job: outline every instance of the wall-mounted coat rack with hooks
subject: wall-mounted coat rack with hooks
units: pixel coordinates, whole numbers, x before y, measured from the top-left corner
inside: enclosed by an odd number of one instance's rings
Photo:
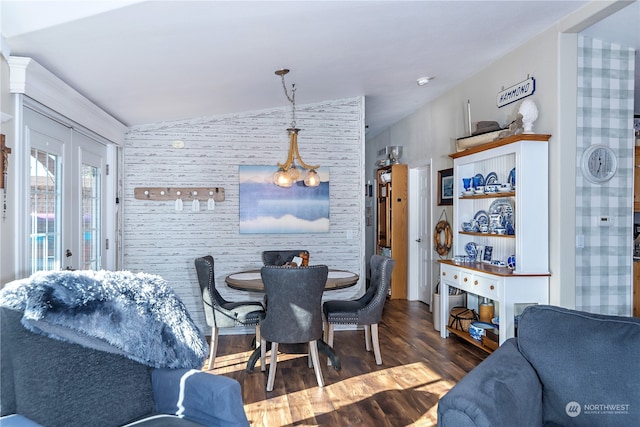
[[[225,200],[224,188],[218,187],[136,187],[134,190],[134,199],[145,200],[164,201],[180,199],[187,201],[198,200],[205,201],[212,199],[216,202],[221,202]]]

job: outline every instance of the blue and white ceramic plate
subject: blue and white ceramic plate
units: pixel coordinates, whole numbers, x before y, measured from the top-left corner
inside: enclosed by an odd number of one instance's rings
[[[486,211],[482,210],[479,211],[475,213],[474,219],[478,225],[489,225],[489,217]]]
[[[489,208],[489,214],[500,214],[504,216],[513,214],[513,207],[509,198],[499,198],[492,202]]]
[[[485,186],[488,185],[499,184],[497,175],[495,172],[491,172],[485,176]]]

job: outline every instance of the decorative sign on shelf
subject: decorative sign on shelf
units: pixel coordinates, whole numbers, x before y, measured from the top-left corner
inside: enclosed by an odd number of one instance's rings
[[[496,103],[499,108],[527,97],[531,95],[535,92],[535,78],[527,76],[527,79],[501,91],[497,95]]]

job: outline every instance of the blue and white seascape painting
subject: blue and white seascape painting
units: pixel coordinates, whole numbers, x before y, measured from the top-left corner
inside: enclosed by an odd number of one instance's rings
[[[273,183],[273,176],[278,168],[274,166],[241,166],[239,168],[240,234],[273,233],[320,233],[329,232],[330,217],[329,212],[330,203],[329,194],[329,172],[323,168],[318,168],[317,172],[321,180],[320,186],[314,187],[306,187],[301,179],[288,188],[281,188]],[[301,170],[301,175],[305,176],[306,170]]]

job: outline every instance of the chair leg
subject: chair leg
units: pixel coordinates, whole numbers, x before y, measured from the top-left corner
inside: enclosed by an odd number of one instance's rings
[[[267,348],[266,344],[266,340],[265,340],[261,338],[260,341],[260,357],[261,371],[265,372],[266,368],[266,348]]]
[[[209,361],[208,362],[207,370],[211,370],[212,369],[214,365],[214,361],[216,356],[218,344],[218,330],[219,329],[214,326],[212,329],[210,347]]]
[[[367,352],[371,351],[371,330],[370,325],[364,325],[365,339],[365,346]]]
[[[326,327],[325,331],[326,337],[325,342],[331,347],[333,347],[334,337],[334,325],[332,324],[326,323]],[[330,358],[327,358],[327,366],[331,366],[332,364]]]
[[[255,328],[255,334],[252,340],[251,346],[254,350],[260,347],[260,330],[259,325],[256,325]]]
[[[270,365],[267,384],[266,391],[273,391],[273,388],[276,371],[277,361],[278,343],[272,341],[271,348],[271,354]]]
[[[382,364],[382,360],[380,350],[378,332],[378,324],[372,324],[371,327],[371,334],[373,343],[374,353],[377,366]]]
[[[324,382],[322,373],[319,362],[319,357],[317,344],[317,340],[309,341],[309,350],[311,357],[319,388],[324,386]]]

